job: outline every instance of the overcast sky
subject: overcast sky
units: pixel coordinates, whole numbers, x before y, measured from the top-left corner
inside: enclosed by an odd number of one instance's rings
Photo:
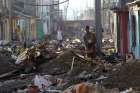
[[[88,7],[93,7],[94,5],[94,1],[96,0],[69,0],[69,4],[67,14],[67,16],[69,19],[73,19],[73,17],[74,13],[78,15],[79,15],[80,12],[84,10]],[[63,9],[65,8],[63,7],[68,5],[68,3],[64,3],[66,4],[62,4],[61,7]],[[63,1],[65,0],[60,0],[60,2]]]

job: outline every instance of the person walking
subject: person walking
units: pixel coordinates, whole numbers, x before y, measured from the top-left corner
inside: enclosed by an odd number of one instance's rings
[[[88,26],[87,25],[85,29],[86,33],[84,36],[85,48],[87,57],[92,58],[92,59],[96,57],[96,37],[95,32],[90,32],[90,27]]]
[[[59,26],[57,33],[57,35],[58,47],[61,48],[62,46],[63,36],[62,35],[62,31]]]

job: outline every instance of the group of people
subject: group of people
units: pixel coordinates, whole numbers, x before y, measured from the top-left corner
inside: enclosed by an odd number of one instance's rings
[[[92,58],[92,59],[96,57],[96,35],[94,31],[90,31],[90,27],[88,26],[86,26],[85,29],[86,32],[83,38],[84,39],[85,47],[86,57]],[[57,34],[58,46],[61,47],[63,39],[62,30],[59,28],[57,32]]]

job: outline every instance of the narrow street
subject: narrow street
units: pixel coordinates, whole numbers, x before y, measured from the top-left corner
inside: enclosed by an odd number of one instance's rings
[[[0,93],[140,93],[140,37],[139,39],[140,31],[140,13],[139,15],[140,7],[140,0],[0,0]]]

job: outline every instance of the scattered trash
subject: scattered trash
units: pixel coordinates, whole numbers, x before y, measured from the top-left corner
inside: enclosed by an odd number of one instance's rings
[[[40,91],[48,90],[46,89],[52,84],[48,79],[47,77],[39,76],[41,75],[36,75],[34,81],[34,85],[39,86],[37,87],[41,90]]]
[[[122,92],[119,93],[129,93],[133,91],[133,90],[134,89],[130,88]]]
[[[102,75],[103,76],[101,76],[95,80],[99,81],[102,80],[107,79],[108,78]]]
[[[113,53],[108,55],[104,54],[100,57],[93,60],[89,59],[84,56],[84,49],[82,49],[83,45],[78,43],[83,43],[78,39],[73,39],[75,40],[70,40],[63,42],[63,47],[58,50],[60,48],[56,48],[56,41],[50,41],[46,47],[45,43],[37,43],[33,45],[33,46],[26,49],[22,48],[21,46],[17,48],[14,49],[10,47],[5,49],[1,48],[0,49],[0,93],[37,93],[41,92],[52,93],[127,93],[135,91],[139,91],[138,89],[140,85],[140,78],[139,80],[140,75],[139,72],[140,68],[140,63],[138,62],[133,62],[134,60],[133,56],[131,54],[126,56],[126,62],[124,62],[124,57],[123,57],[118,54]],[[16,49],[18,50],[16,53]],[[109,42],[112,43],[113,41]]]
[[[25,51],[18,56],[16,61],[15,64],[20,64],[27,58],[27,54],[28,50],[27,48]]]

